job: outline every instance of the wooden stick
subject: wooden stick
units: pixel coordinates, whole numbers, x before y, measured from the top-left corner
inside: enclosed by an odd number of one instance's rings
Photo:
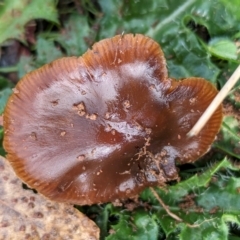
[[[168,214],[170,216],[174,219],[178,221],[178,222],[182,222],[184,221],[175,214],[170,211],[168,206],[166,205],[165,204],[162,199],[158,196],[157,192],[151,187],[150,188],[150,189],[152,193],[154,196],[165,210]]]
[[[236,83],[240,77],[240,64],[235,71],[229,79],[224,86],[216,96],[208,107],[191,130],[187,133],[187,136],[190,137],[196,136],[202,129],[213,114],[222,102],[229,92],[233,87]]]
[[[186,222],[183,222],[183,220],[184,219],[182,219],[178,216],[170,211],[169,208],[163,201],[159,196],[157,192],[151,187],[150,188],[150,189],[155,198],[156,198],[165,211],[169,214],[168,215],[174,219],[179,222],[182,222],[188,226],[188,227],[192,228],[196,228],[203,224],[203,223],[211,221],[215,219],[216,218],[208,219],[207,219],[198,224],[190,224]]]

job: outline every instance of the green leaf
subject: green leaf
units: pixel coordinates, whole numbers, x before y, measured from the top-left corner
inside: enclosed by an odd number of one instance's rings
[[[225,220],[226,217],[226,213],[229,217],[227,218],[230,219],[230,216],[235,219],[237,219],[236,218],[240,212],[240,201],[235,201],[237,196],[238,198],[240,193],[239,191],[240,189],[240,179],[238,178],[232,177],[228,177],[222,178],[221,174],[217,176],[215,176],[214,182],[210,184],[208,188],[204,190],[204,195],[199,194],[197,197],[197,201],[199,205],[204,206],[205,211],[210,211],[215,208],[217,207],[222,210],[220,210],[219,215],[220,213]]]
[[[179,29],[179,38],[175,38],[175,34],[166,34],[166,40],[161,44],[165,53],[167,60],[169,72],[169,75],[174,78],[184,78],[192,76],[201,77],[205,78],[213,83],[216,83],[218,75],[220,71],[213,62],[212,64],[210,57],[200,43],[195,35],[191,33],[189,29],[185,28],[185,29],[181,31]]]
[[[159,224],[156,216],[148,213],[141,208],[139,208],[134,211],[130,212],[125,210],[125,211],[116,208],[112,208],[110,215],[112,215],[119,218],[118,223],[114,225],[111,226],[112,231],[111,229],[112,234],[105,238],[107,240],[116,240],[114,239],[123,240],[145,240],[149,239],[154,240],[158,240],[161,235],[160,234]]]
[[[234,5],[234,3],[227,0],[215,0],[207,1],[197,0],[196,3],[197,7],[195,7],[191,15],[191,17],[195,22],[200,24],[206,27],[211,37],[212,36],[226,36],[231,37],[239,31],[240,27],[237,23],[239,18],[239,12],[235,10],[239,8],[239,2]],[[239,0],[233,0],[236,2]]]
[[[99,2],[104,15],[100,21],[100,26],[99,39],[110,37],[116,34],[120,34],[123,32],[142,33],[151,37],[160,43],[162,47],[168,62],[169,75],[175,78],[182,78],[192,76],[199,76],[207,79],[216,84],[220,72],[219,68],[213,63],[208,50],[204,49],[198,35],[188,28],[188,22],[193,21],[202,26],[206,27],[210,35],[219,34],[219,37],[224,37],[227,33],[227,37],[233,37],[240,29],[240,25],[236,24],[239,17],[239,13],[238,9],[240,4],[236,4],[236,9],[226,0],[214,0],[210,1],[194,0],[168,0],[158,1],[150,0],[130,1],[126,3],[119,1],[107,1],[100,0]],[[223,43],[219,42],[212,46],[210,41],[210,50],[212,54],[225,59],[236,59],[236,48],[232,42],[227,45],[224,49]],[[227,47],[232,47],[226,51]]]
[[[161,44],[168,63],[169,75],[175,78],[182,78],[192,76],[200,76],[210,80],[214,83],[216,83],[219,70],[211,61],[209,54],[203,49],[199,40],[195,33],[190,30],[186,25],[185,18],[189,18],[194,17],[196,12],[204,5],[203,1],[195,0],[163,1],[144,0],[140,1],[131,1],[126,4],[116,1],[112,1],[109,7],[105,8],[105,1],[100,1],[100,6],[102,7],[104,14],[100,22],[100,29],[99,38],[109,37],[115,34],[125,32],[142,33],[153,38]],[[209,0],[206,8],[213,8]]]
[[[6,88],[0,91],[0,114],[2,114],[4,110],[6,104],[9,97],[12,93],[12,90],[10,88]]]
[[[217,57],[221,59],[223,59],[236,60],[238,56],[237,53],[237,47],[234,42],[229,39],[215,38],[211,40],[208,45],[208,50],[212,55]]]
[[[236,19],[240,20],[240,14],[239,16],[240,8],[240,4],[238,0],[230,0],[232,1],[225,0],[221,0],[221,1],[224,5],[226,9],[227,14],[228,12],[231,13],[234,18],[234,19],[238,20]],[[234,26],[237,25],[239,25],[235,23]]]
[[[180,234],[180,239],[183,240],[187,239],[204,240],[227,240],[228,238],[228,228],[226,224],[222,221],[219,219],[214,219],[214,221],[208,222],[202,225],[200,229],[192,228],[188,227],[184,227]]]
[[[230,93],[228,96],[228,99],[235,108],[239,110],[240,108],[240,81],[239,81],[234,88]]]
[[[92,207],[84,206],[76,206],[80,211],[89,216],[95,216],[95,222],[101,230],[100,233],[100,239],[105,239],[105,238],[108,234],[108,230],[109,218],[110,212],[111,212],[113,208],[112,204],[108,203],[110,204],[94,205],[90,206]]]
[[[33,60],[32,56],[26,56],[22,55],[20,58],[20,59],[18,63],[18,73],[19,79],[21,78],[27,73],[35,69],[36,68],[35,63]]]
[[[225,118],[224,116],[222,127],[220,133],[220,138],[216,143],[215,141],[214,146],[228,154],[237,158],[240,159],[240,125],[238,120],[233,116],[226,116]]]
[[[216,164],[209,169],[205,172],[200,175],[195,175],[192,177],[184,181],[182,181],[175,185],[169,187],[167,191],[167,195],[171,198],[167,201],[172,201],[172,199],[177,199],[181,198],[186,195],[195,188],[198,188],[206,186],[209,182],[214,174],[218,172],[219,170],[223,168],[227,168],[235,170],[238,168],[234,168],[231,164],[227,159],[225,159],[220,162]],[[143,200],[147,200],[150,198],[155,204],[159,202],[155,199],[156,198],[152,196],[150,189],[146,189],[146,190],[142,192],[141,197]],[[157,190],[164,194],[162,195],[166,195],[166,192],[164,188],[162,189],[160,188]]]
[[[37,52],[37,56],[36,63],[38,67],[39,67],[56,59],[62,57],[62,52],[56,47],[55,46],[53,41],[48,39],[45,39],[40,36],[39,36],[37,40],[36,48]]]
[[[239,197],[240,191],[240,179],[238,178],[228,176],[221,172],[222,169],[229,169],[229,171],[239,171],[239,168],[234,166],[226,159],[225,159],[214,165],[208,170],[200,175],[196,175],[188,179],[166,189],[162,189],[156,188],[156,190],[171,212],[183,219],[183,222],[178,222],[169,216],[148,189],[141,194],[141,198],[154,206],[156,217],[157,215],[159,221],[167,236],[175,232],[177,227],[180,230],[179,239],[221,239],[226,240],[228,235],[228,228],[226,222],[239,222],[238,216],[240,213],[240,202],[235,200]]]
[[[122,26],[122,22],[126,20],[121,16],[120,12],[122,8],[124,3],[122,1],[116,0],[107,1],[103,0],[99,0],[99,4],[101,8],[103,13],[103,17],[100,20],[100,30],[98,33],[98,39],[102,39],[111,37],[115,35],[117,33],[121,33],[122,30],[123,32]]]
[[[19,79],[20,78],[21,78],[27,73],[33,70],[42,66],[43,65],[63,56],[62,52],[55,46],[54,41],[53,39],[47,39],[40,35],[37,39],[36,46],[37,57],[34,60],[32,56],[25,56],[23,55],[21,56],[17,66]]]
[[[224,61],[220,61],[219,64],[219,66],[221,69],[222,70],[220,76],[219,74],[219,79],[218,81],[220,85],[221,89],[222,88],[231,76],[238,66],[239,64],[234,61],[227,61],[229,62]],[[231,92],[231,93],[236,90],[240,87],[240,81],[238,81],[233,88]]]
[[[30,20],[37,19],[44,19],[53,22],[57,24],[58,23],[56,7],[56,0],[45,0],[44,2],[41,0],[5,0],[2,4],[0,11],[0,44],[6,40],[12,38],[18,39],[21,41],[25,41],[24,31],[24,27]]]
[[[0,77],[0,90],[2,90],[6,88],[13,88],[14,85],[7,79],[1,76]]]
[[[56,37],[55,40],[58,41],[65,50],[69,56],[79,56],[83,54],[88,48],[91,43],[93,43],[94,38],[95,40],[94,34],[90,29],[86,16],[82,16],[77,14],[72,14],[69,19],[66,23],[64,27],[64,29],[61,33],[61,34]],[[90,38],[90,34],[91,32],[91,36]]]

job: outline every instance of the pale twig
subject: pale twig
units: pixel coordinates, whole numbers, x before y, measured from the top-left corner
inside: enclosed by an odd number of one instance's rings
[[[175,214],[170,211],[168,206],[166,205],[165,204],[161,198],[159,196],[155,190],[151,187],[150,188],[150,189],[152,193],[154,196],[162,206],[168,214],[170,216],[174,219],[178,221],[179,222],[181,222],[184,221]]]
[[[240,64],[238,67],[229,79],[224,86],[216,96],[208,107],[202,115],[197,122],[193,127],[187,134],[188,137],[196,136],[202,129],[213,114],[220,105],[229,92],[236,83],[240,77]]]
[[[192,228],[196,228],[202,225],[203,223],[208,222],[209,222],[215,219],[216,218],[208,219],[207,219],[198,224],[190,224],[186,222],[182,221],[184,220],[182,219],[178,216],[170,211],[169,208],[163,201],[159,196],[155,190],[151,187],[150,188],[150,189],[155,198],[156,198],[162,207],[164,208],[168,215],[179,222],[181,222],[185,224],[189,227]]]

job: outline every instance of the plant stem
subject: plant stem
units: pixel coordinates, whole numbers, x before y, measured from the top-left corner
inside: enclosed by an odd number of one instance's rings
[[[18,68],[16,64],[15,66],[5,67],[0,68],[0,72],[3,73],[15,72],[18,71]]]

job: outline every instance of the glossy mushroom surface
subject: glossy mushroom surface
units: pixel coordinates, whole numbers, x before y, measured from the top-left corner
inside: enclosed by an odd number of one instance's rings
[[[13,94],[10,98],[4,113],[4,127],[5,131],[4,146],[8,154],[7,157],[18,176],[27,184],[50,199],[82,205],[107,202],[134,196],[148,186],[163,185],[165,182],[179,178],[175,164],[195,161],[207,151],[213,141],[221,123],[222,113],[221,107],[216,111],[207,124],[197,137],[187,138],[186,135],[218,92],[212,84],[201,78],[190,78],[178,81],[168,77],[165,59],[160,46],[153,40],[140,34],[134,35],[128,34],[103,40],[97,43],[81,57],[67,57],[55,61],[27,74],[17,85]]]

